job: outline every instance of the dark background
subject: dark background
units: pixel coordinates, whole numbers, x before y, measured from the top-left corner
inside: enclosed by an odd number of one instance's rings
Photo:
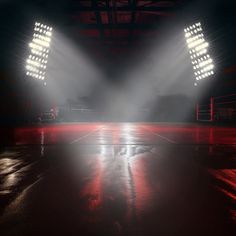
[[[131,68],[139,67],[139,62],[149,60],[145,53],[150,50],[151,46],[155,43],[157,47],[156,57],[158,58],[158,45],[161,49],[163,43],[171,38],[172,32],[177,32],[192,23],[199,21],[203,22],[205,37],[211,43],[210,51],[216,67],[216,74],[214,78],[201,82],[194,92],[193,96],[180,92],[173,93],[165,90],[160,86],[155,91],[155,98],[143,102],[143,106],[130,102],[131,106],[149,110],[149,115],[155,117],[155,110],[167,110],[166,112],[178,113],[176,107],[193,107],[196,101],[207,99],[212,96],[234,93],[236,89],[235,77],[236,69],[235,51],[236,23],[235,5],[234,1],[189,1],[185,0],[173,1],[137,1],[80,1],[72,0],[68,1],[62,0],[54,1],[38,0],[34,1],[27,0],[23,1],[0,1],[1,19],[0,27],[1,37],[0,50],[1,48],[0,67],[1,121],[23,122],[32,120],[39,112],[52,106],[77,104],[75,106],[97,110],[105,116],[111,115],[108,120],[120,120],[115,111],[103,105],[112,99],[114,93],[119,94],[123,102],[135,100],[135,96],[128,94],[120,95],[127,86],[127,76],[123,76]],[[69,39],[74,48],[78,48],[103,74],[103,80],[107,83],[98,83],[86,93],[79,93],[72,96],[65,96],[63,102],[55,96],[52,100],[42,84],[25,76],[25,60],[29,54],[28,44],[31,40],[34,21],[39,21],[52,26],[64,36]],[[80,87],[80,83],[76,84],[60,78],[57,83],[69,94],[76,86]],[[192,68],[189,60],[188,69],[184,77],[190,77],[189,81],[193,84]],[[155,61],[151,57],[150,61],[151,67],[155,67]],[[193,108],[191,108],[190,120],[193,119],[194,113]],[[183,118],[179,116],[172,117],[175,121]],[[187,91],[183,83],[177,85]],[[127,107],[124,113],[128,113],[131,107]],[[119,114],[123,107],[118,106]],[[122,120],[129,119],[127,115]],[[149,70],[149,64],[145,70]],[[138,82],[142,87],[142,82]]]

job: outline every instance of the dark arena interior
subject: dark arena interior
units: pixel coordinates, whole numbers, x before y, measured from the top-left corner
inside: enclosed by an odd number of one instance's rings
[[[236,2],[232,0],[97,0],[1,0],[0,79],[0,236],[43,236],[47,235],[118,236],[227,236],[236,235],[236,39]]]

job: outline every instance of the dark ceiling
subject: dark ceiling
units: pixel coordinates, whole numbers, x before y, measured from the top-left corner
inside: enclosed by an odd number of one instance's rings
[[[140,42],[143,42],[153,38],[158,34],[158,28],[162,23],[173,20],[178,10],[179,10],[185,5],[187,1],[173,0],[156,1],[144,0],[101,0],[97,1],[93,0],[72,0],[67,2],[65,8],[66,21],[63,23],[70,28],[73,35],[77,35],[81,42],[90,51],[95,58],[98,54],[99,59],[118,62],[124,61],[123,57],[125,53],[126,59],[131,55],[132,58],[134,51],[140,50]],[[142,44],[141,47],[146,46]]]
[[[175,12],[184,2],[175,0],[169,1],[129,0],[120,0],[116,1],[112,0],[101,0],[97,1],[91,0],[73,0],[68,6],[68,11],[70,14],[72,24],[77,24],[79,32],[88,36],[96,40],[101,40],[107,44],[120,45],[124,46],[130,44],[130,42],[141,36],[145,37],[147,32],[148,31],[161,21],[175,16]]]
[[[85,50],[89,51],[94,60],[100,59],[110,61],[123,60],[124,56],[129,57],[135,56],[134,52],[140,51],[143,47],[147,46],[149,40],[158,40],[170,23],[174,26],[176,22],[182,21],[182,25],[177,25],[179,29],[199,19],[205,21],[208,31],[209,39],[214,42],[215,48],[218,48],[219,55],[214,55],[222,60],[229,60],[228,66],[234,64],[234,55],[230,53],[235,46],[235,8],[234,1],[230,0],[226,1],[220,0],[211,1],[195,0],[100,0],[59,0],[55,1],[39,0],[15,0],[7,1],[2,0],[0,4],[1,16],[1,51],[3,55],[1,59],[6,65],[11,57],[7,50],[14,48],[20,47],[24,42],[28,42],[31,36],[32,26],[37,19],[54,26],[76,43],[83,46]]]

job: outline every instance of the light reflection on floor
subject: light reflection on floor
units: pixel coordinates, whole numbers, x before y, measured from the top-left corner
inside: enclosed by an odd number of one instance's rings
[[[236,210],[236,147],[235,128],[231,128],[175,124],[103,124],[78,124],[48,125],[44,127],[27,127],[10,130],[10,134],[6,134],[6,141],[3,137],[5,131],[1,132],[4,148],[0,153],[0,211],[2,231],[1,235],[15,235],[19,232],[23,235],[44,235],[49,230],[54,234],[71,232],[71,235],[83,232],[83,235],[201,235],[226,235],[235,228]],[[15,228],[9,227],[16,221],[20,223]],[[49,220],[53,218],[55,222]]]

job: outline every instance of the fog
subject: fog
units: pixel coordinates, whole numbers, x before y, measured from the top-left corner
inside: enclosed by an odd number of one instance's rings
[[[103,77],[100,70],[99,70],[88,56],[83,52],[82,48],[79,48],[78,45],[74,45],[70,40],[54,30],[53,34],[53,38],[48,62],[47,71],[47,89],[54,98],[60,104],[64,104],[68,99],[72,100],[76,100],[80,97],[88,96],[92,96],[91,92],[101,81]]]
[[[143,42],[145,46],[136,53],[127,61],[125,69],[120,71],[116,69],[115,63],[109,63],[109,70],[114,72],[108,75],[104,72],[104,68],[98,67],[91,55],[86,53],[84,49],[68,39],[64,34],[53,31],[53,40],[47,70],[47,90],[50,96],[60,105],[67,104],[70,100],[75,107],[76,103],[80,104],[86,99],[87,104],[83,104],[86,108],[98,110],[104,114],[104,116],[109,116],[111,120],[127,119],[128,120],[146,120],[153,116],[162,120],[168,119],[168,115],[179,120],[187,119],[189,115],[193,110],[193,105],[194,97],[200,92],[194,85],[194,79],[191,62],[185,42],[184,33],[181,25],[178,27],[170,27],[167,32],[163,30],[161,37],[157,35],[157,40],[153,39],[147,42]],[[116,83],[112,83],[113,80],[112,76],[116,79]]]

